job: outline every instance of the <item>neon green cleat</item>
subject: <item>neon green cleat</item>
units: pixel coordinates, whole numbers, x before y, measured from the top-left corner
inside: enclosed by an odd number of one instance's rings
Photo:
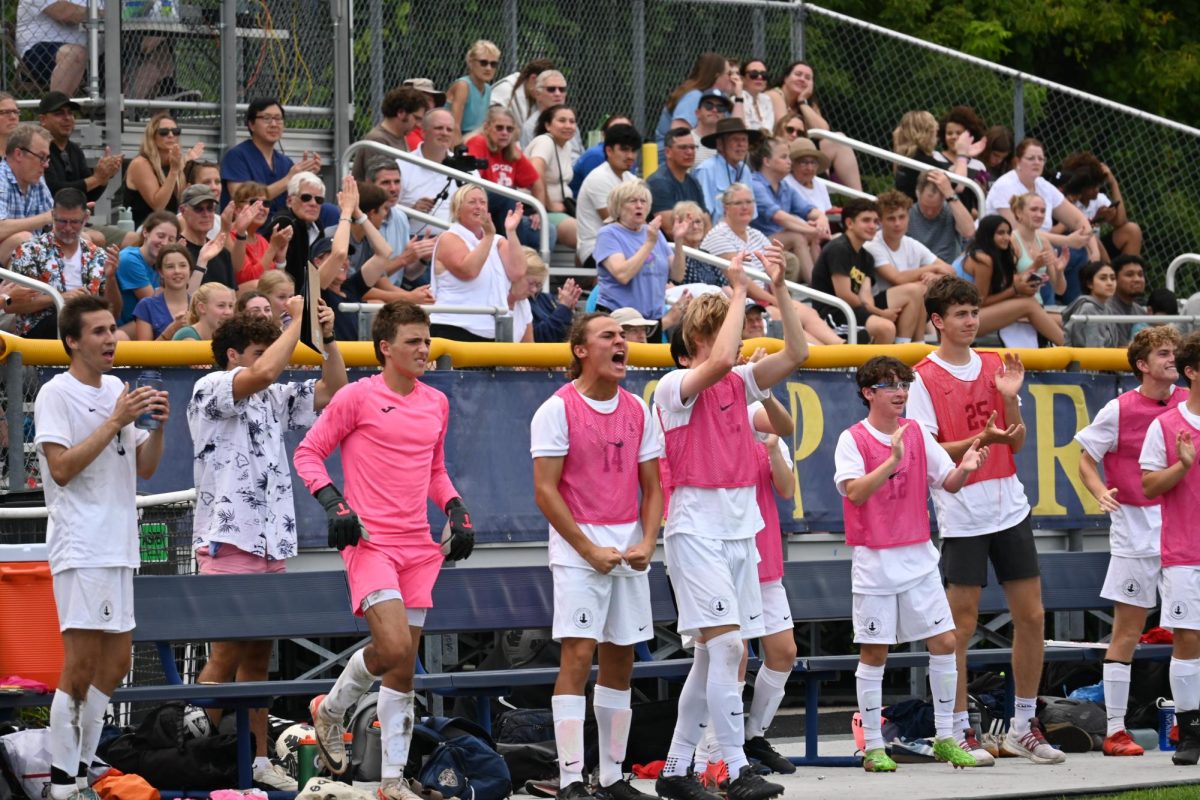
[[[864,770],[868,772],[895,772],[897,768],[896,764],[888,754],[884,748],[875,748],[865,752],[862,763]]]
[[[961,748],[953,738],[943,738],[935,741],[933,748],[935,758],[941,762],[948,762],[955,768],[976,767],[977,763],[975,757]]]

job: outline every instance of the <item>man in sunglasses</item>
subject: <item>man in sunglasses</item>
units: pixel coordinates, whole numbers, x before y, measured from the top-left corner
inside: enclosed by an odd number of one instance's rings
[[[81,107],[62,92],[52,91],[44,95],[38,106],[39,122],[51,136],[49,152],[50,161],[45,170],[45,180],[52,193],[56,194],[61,188],[72,187],[85,193],[89,201],[96,201],[103,193],[110,179],[120,171],[122,160],[121,154],[112,155],[109,149],[105,148],[105,155],[98,160],[94,169],[88,166],[86,157],[81,147],[70,140],[76,124],[76,114]]]
[[[534,94],[536,106],[520,124],[520,146],[525,150],[536,135],[537,125],[542,112],[556,105],[567,104],[568,90],[566,78],[559,70],[551,69],[539,74],[535,82]],[[576,160],[583,151],[582,139],[577,129],[575,136],[570,143],[572,160]]]
[[[191,254],[194,262],[199,264],[199,251],[208,241],[208,233],[213,226],[213,219],[217,212],[217,196],[210,186],[196,183],[185,190],[179,205],[179,217],[181,224],[180,240]],[[206,272],[201,282],[218,282],[237,291],[236,274],[243,267],[244,248],[240,248],[239,264],[235,262],[228,250],[223,249],[206,263]]]

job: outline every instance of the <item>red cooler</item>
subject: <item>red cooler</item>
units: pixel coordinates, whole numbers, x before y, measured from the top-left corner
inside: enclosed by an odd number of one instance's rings
[[[12,675],[43,682],[53,690],[57,685],[64,659],[46,546],[42,544],[0,545],[0,678]]]

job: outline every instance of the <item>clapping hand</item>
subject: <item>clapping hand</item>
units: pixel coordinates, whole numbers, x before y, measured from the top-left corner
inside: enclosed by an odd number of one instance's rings
[[[569,278],[558,291],[557,298],[557,302],[561,305],[573,310],[581,297],[582,289],[573,278]]]
[[[981,445],[981,439],[976,438],[968,449],[964,454],[959,465],[965,472],[970,473],[974,472],[984,465],[987,459],[989,452],[988,448]]]
[[[507,212],[504,224],[506,235],[512,235],[517,230],[524,215],[524,206],[522,202],[517,202],[514,207]]]
[[[1120,510],[1120,503],[1115,499],[1119,489],[1115,488],[1107,488],[1095,497],[1101,509],[1106,512],[1112,513]]]
[[[657,216],[646,225],[646,244],[651,247],[655,246],[657,243],[662,224],[662,216]]]
[[[993,411],[989,417],[982,437],[990,443],[999,444],[1014,445],[1019,437],[1024,433],[1025,427],[1023,423],[1013,423],[1003,430],[996,426],[997,412]]]
[[[1190,431],[1181,431],[1177,434],[1176,441],[1177,454],[1180,462],[1184,464],[1186,470],[1190,468],[1194,462],[1196,454],[1195,443],[1194,445]]]
[[[890,459],[893,464],[893,474],[903,461],[905,451],[904,436],[909,423],[906,423],[899,426],[890,439]]]
[[[1023,384],[1024,372],[1024,367],[1018,355],[1010,352],[1004,354],[1002,366],[995,372],[995,381],[997,389],[1003,397],[1010,399],[1016,398]]]

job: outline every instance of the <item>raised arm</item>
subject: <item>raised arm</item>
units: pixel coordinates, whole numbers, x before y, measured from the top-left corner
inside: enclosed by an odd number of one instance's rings
[[[769,275],[775,295],[779,300],[778,305],[784,331],[784,347],[753,365],[755,381],[761,389],[767,389],[784,380],[806,360],[808,355],[808,343],[794,304],[791,299],[786,285],[782,247],[775,241],[771,247],[756,254]],[[740,302],[744,315],[744,297]]]
[[[746,253],[740,252],[733,256],[726,270],[726,277],[732,291],[726,316],[714,340],[709,356],[704,362],[689,370],[680,383],[680,399],[685,403],[722,379],[736,364],[739,353],[745,311],[746,289],[749,280],[742,267]]]
[[[296,295],[286,301],[286,308],[291,320],[280,336],[276,339],[250,367],[240,370],[234,377],[232,385],[234,402],[239,402],[267,388],[277,380],[287,366],[299,340],[304,306],[304,297]]]

